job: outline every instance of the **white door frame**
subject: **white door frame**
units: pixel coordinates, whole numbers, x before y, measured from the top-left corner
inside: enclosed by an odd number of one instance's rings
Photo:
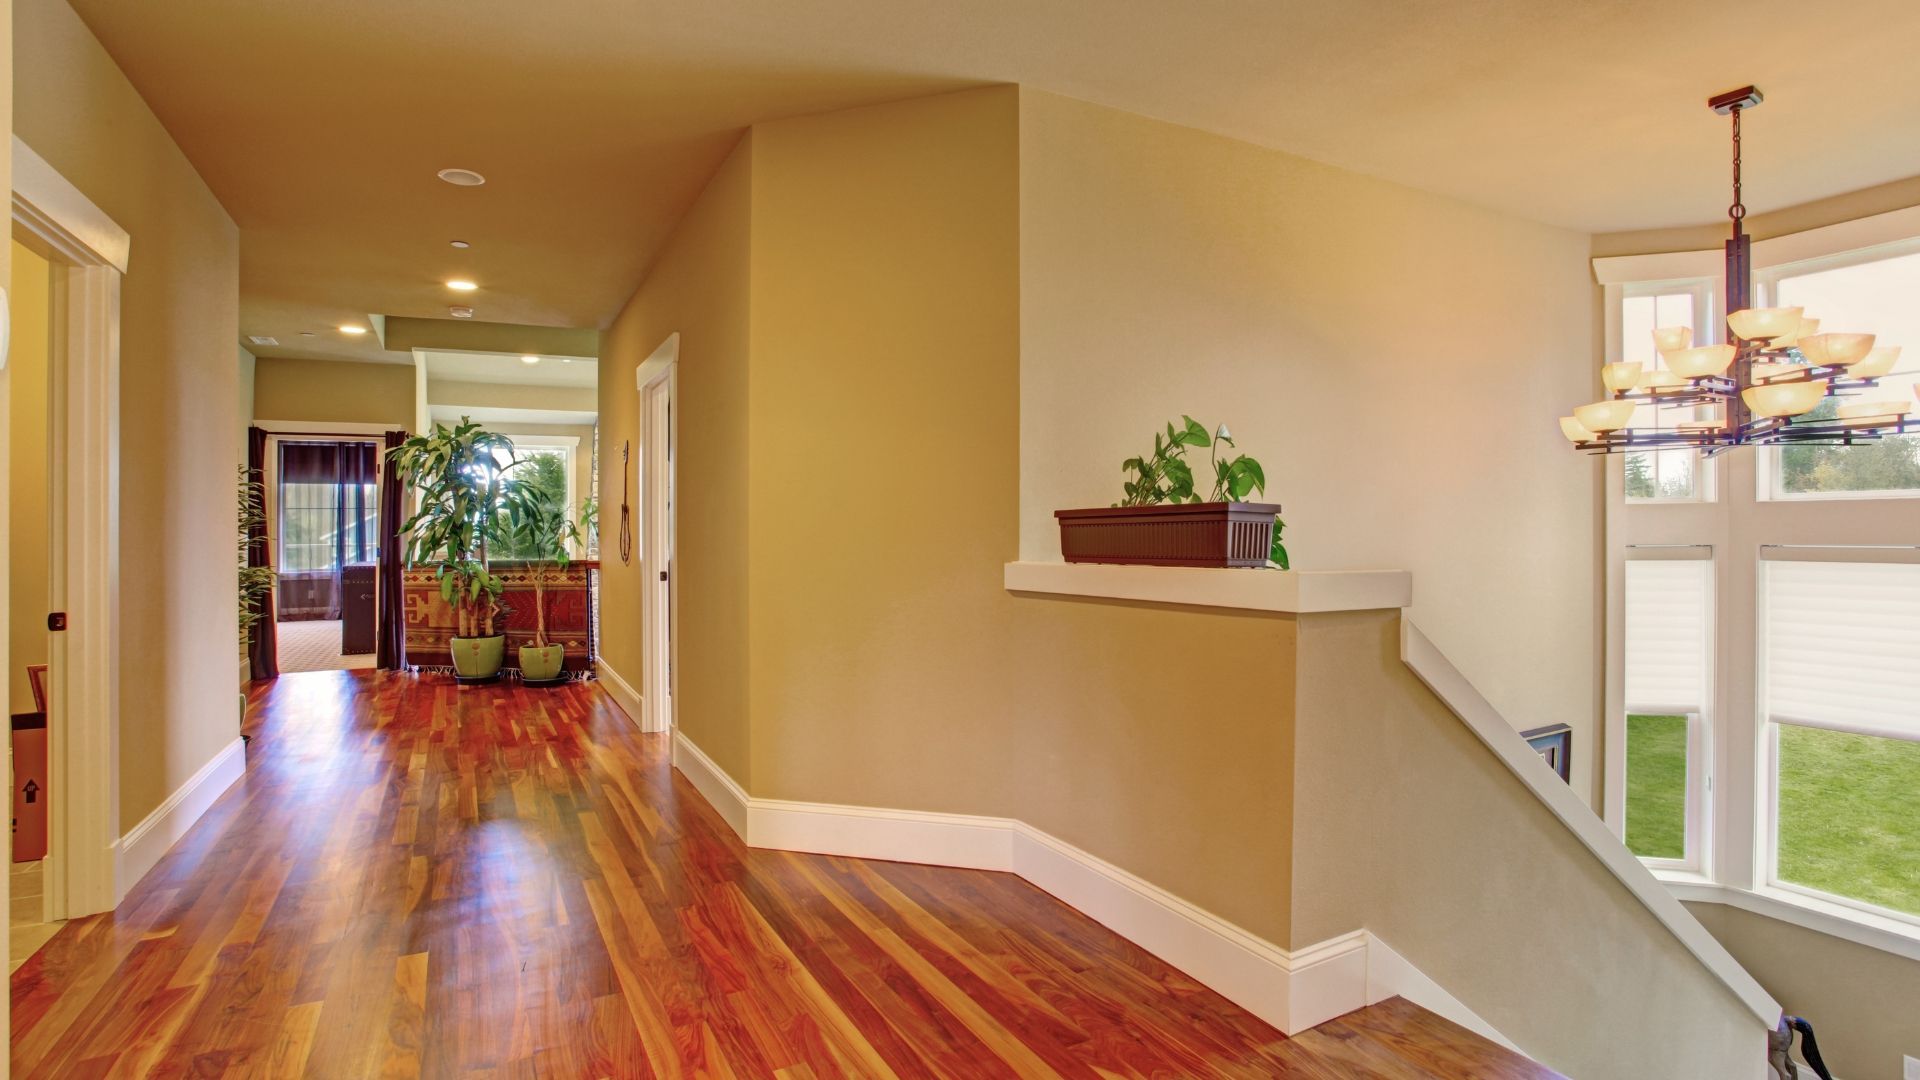
[[[119,752],[119,434],[120,291],[130,249],[130,235],[15,135],[12,140],[12,221],[37,241],[55,264],[50,386],[50,578],[52,610],[67,613],[67,631],[50,635],[48,745],[50,795],[48,855],[44,883],[49,918],[66,918],[112,910],[131,883],[118,881]]]
[[[678,429],[669,420],[677,389],[678,332],[669,336],[636,370],[639,440],[641,447],[641,541],[642,731],[663,732],[673,728],[673,675],[678,644],[677,606],[671,603],[674,539],[670,497]]]

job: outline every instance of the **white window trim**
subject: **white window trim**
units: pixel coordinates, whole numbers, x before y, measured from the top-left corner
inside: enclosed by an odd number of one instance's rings
[[[1762,558],[1833,557],[1891,561],[1920,560],[1920,548],[1887,541],[1910,535],[1903,517],[1884,524],[1877,515],[1913,513],[1915,498],[1879,492],[1772,498],[1758,453],[1732,452],[1712,458],[1717,505],[1688,500],[1625,500],[1623,455],[1608,455],[1605,464],[1604,580],[1605,634],[1603,818],[1625,839],[1624,565],[1629,557],[1681,557],[1682,548],[1716,560],[1714,611],[1715,659],[1711,672],[1708,735],[1705,821],[1697,870],[1647,861],[1678,899],[1725,904],[1920,961],[1920,918],[1774,881],[1771,741],[1772,723],[1759,718],[1759,589]],[[1920,248],[1920,206],[1753,243],[1756,282],[1772,282],[1782,269],[1802,269],[1815,260],[1865,261]],[[1595,278],[1604,288],[1607,357],[1619,356],[1622,300],[1629,291],[1668,291],[1693,279],[1716,283],[1723,273],[1723,250],[1710,250],[1593,259]],[[1808,543],[1828,520],[1845,530],[1844,536],[1818,536],[1828,547]],[[1832,511],[1809,529],[1809,505],[1825,502]],[[1724,316],[1715,309],[1708,325],[1720,325]]]
[[[1687,293],[1693,296],[1693,324],[1696,329],[1696,342],[1703,344],[1718,342],[1722,336],[1715,329],[1723,324],[1719,293],[1712,278],[1705,277],[1689,277],[1666,280],[1625,282],[1609,287],[1607,339],[1607,359],[1614,360],[1624,357],[1624,333],[1621,315],[1621,301],[1631,298]],[[1629,500],[1636,505],[1713,503],[1718,497],[1718,462],[1714,459],[1695,456],[1695,493],[1689,496],[1673,497],[1634,497]],[[1616,287],[1620,290],[1616,299],[1611,292]]]

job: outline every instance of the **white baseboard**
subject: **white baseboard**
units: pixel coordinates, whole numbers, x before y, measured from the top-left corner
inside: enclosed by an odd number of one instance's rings
[[[1301,949],[1288,950],[1239,927],[1119,867],[1018,820],[753,798],[682,733],[674,732],[674,764],[749,846],[1014,873],[1150,952],[1289,1035],[1397,994],[1512,1049],[1513,1044],[1364,928]]]
[[[637,691],[603,659],[595,659],[596,676],[615,703],[626,715],[636,728],[642,727],[643,719],[643,702],[641,694]]]
[[[114,844],[116,906],[205,812],[245,771],[245,741],[236,737],[139,823]]]
[[[749,835],[749,799],[745,792],[730,776],[676,729],[673,734],[673,766],[680,771],[744,841]]]

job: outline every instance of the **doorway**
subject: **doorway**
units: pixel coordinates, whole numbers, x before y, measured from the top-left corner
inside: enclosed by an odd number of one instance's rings
[[[268,435],[264,487],[276,572],[273,596],[274,639],[279,674],[374,668],[377,633],[377,568],[380,540],[381,446],[373,439],[285,433]]]
[[[43,687],[46,751],[47,850],[40,867],[43,922],[111,910],[138,874],[123,866],[119,848],[118,515],[120,290],[131,241],[125,231],[16,136],[12,142],[12,236],[47,266],[48,297],[45,461],[47,545],[44,593],[25,599],[39,603],[47,655]],[[24,677],[9,665],[8,682]]]
[[[677,378],[678,334],[672,335],[639,367],[636,375],[639,397],[641,503],[642,731],[668,731],[673,727],[674,664],[677,617],[674,602],[674,433],[672,420]]]
[[[50,668],[48,663],[52,524],[49,507],[50,382],[52,371],[53,263],[14,238],[11,252],[12,288],[7,300],[11,342],[7,361],[9,376],[6,416],[9,518],[7,528],[8,620],[7,659],[13,769],[11,865],[9,879],[9,966],[16,970],[55,933],[63,921],[48,915],[44,885],[52,792],[48,774],[47,713]]]

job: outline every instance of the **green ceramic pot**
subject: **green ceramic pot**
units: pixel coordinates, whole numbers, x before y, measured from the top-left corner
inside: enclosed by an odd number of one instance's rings
[[[450,650],[454,667],[458,675],[465,678],[487,678],[498,674],[503,664],[505,638],[504,634],[487,637],[465,637],[455,636],[450,639]]]
[[[554,643],[543,648],[523,645],[518,650],[520,671],[524,681],[538,682],[553,680],[559,676],[564,664],[564,647]]]

